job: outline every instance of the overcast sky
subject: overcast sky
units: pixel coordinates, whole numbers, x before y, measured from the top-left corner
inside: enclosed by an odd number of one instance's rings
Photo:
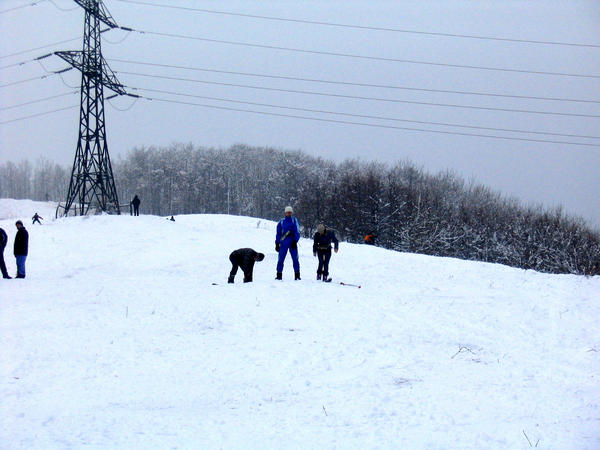
[[[107,136],[111,156],[114,161],[136,146],[165,146],[175,142],[225,148],[236,143],[296,150],[338,161],[353,158],[391,163],[408,159],[432,174],[447,169],[531,204],[562,205],[565,211],[582,217],[600,230],[600,5],[599,1],[483,1],[298,1],[103,0],[117,24],[137,31],[111,30],[103,33],[102,49],[105,59],[129,92],[165,101],[119,97],[106,102]],[[84,10],[71,0],[0,0],[0,162],[43,157],[62,164],[72,164],[77,141],[80,74],[73,70],[62,75],[51,73],[69,66],[55,55],[35,63],[34,58],[59,50],[81,50]],[[513,139],[495,139],[464,134],[500,136]]]

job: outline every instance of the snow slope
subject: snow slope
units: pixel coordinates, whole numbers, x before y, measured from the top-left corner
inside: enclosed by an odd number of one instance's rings
[[[0,448],[305,448],[516,449],[521,448],[600,449],[600,331],[600,277],[540,274],[496,265],[392,252],[380,248],[343,243],[331,262],[332,284],[317,282],[310,240],[300,240],[302,281],[294,281],[290,259],[286,263],[283,282],[275,281],[274,223],[251,218],[221,215],[178,216],[175,223],[155,216],[100,216],[52,220],[51,214],[42,226],[29,226],[30,246],[26,280],[1,280]],[[46,218],[43,204],[0,200],[0,226],[9,232],[9,246],[5,254],[11,274],[15,272],[12,244],[15,218],[29,219],[36,210]],[[248,246],[267,254],[254,268],[255,283],[243,284],[239,272],[234,285],[226,285],[231,250]],[[362,289],[340,286],[339,281],[362,284]]]

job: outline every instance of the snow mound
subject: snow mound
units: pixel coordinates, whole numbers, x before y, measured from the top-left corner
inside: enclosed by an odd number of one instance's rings
[[[393,252],[375,247],[342,243],[331,261],[332,284],[315,281],[316,263],[309,239],[299,242],[302,281],[294,281],[290,258],[286,262],[283,281],[275,281],[274,223],[253,218],[222,215],[175,216],[175,223],[158,216],[103,216],[61,218],[31,227],[26,280],[1,280],[0,330],[4,345],[0,358],[0,437],[5,448],[176,448],[529,448],[591,449],[600,447],[598,420],[600,334],[598,329],[600,278],[542,274],[496,265]],[[227,284],[230,251],[249,246],[267,255],[254,269],[254,283]],[[2,201],[2,228],[14,230],[13,218],[47,213],[36,203]],[[7,252],[9,271],[15,272],[14,260]],[[362,285],[361,289],[340,285],[340,281]]]
[[[18,219],[22,220],[25,225],[28,220],[31,224],[31,218],[36,212],[47,221],[54,220],[56,212],[57,204],[56,202],[44,202],[28,200],[0,199],[0,220],[11,219],[18,220]]]

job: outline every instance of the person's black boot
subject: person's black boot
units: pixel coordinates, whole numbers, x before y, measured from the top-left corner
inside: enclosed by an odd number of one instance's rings
[[[276,280],[282,280],[282,274],[281,272],[277,272],[276,276]]]
[[[321,280],[321,274],[319,273],[317,273],[317,280]]]
[[[228,281],[228,283],[233,284],[234,282],[234,276],[229,276]]]
[[[300,272],[295,272],[295,280],[301,280],[300,276]]]

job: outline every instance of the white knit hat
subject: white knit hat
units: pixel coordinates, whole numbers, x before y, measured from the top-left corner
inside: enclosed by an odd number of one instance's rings
[[[290,206],[286,206],[285,209],[284,213],[285,211],[285,213],[289,212],[293,214],[293,208]]]

